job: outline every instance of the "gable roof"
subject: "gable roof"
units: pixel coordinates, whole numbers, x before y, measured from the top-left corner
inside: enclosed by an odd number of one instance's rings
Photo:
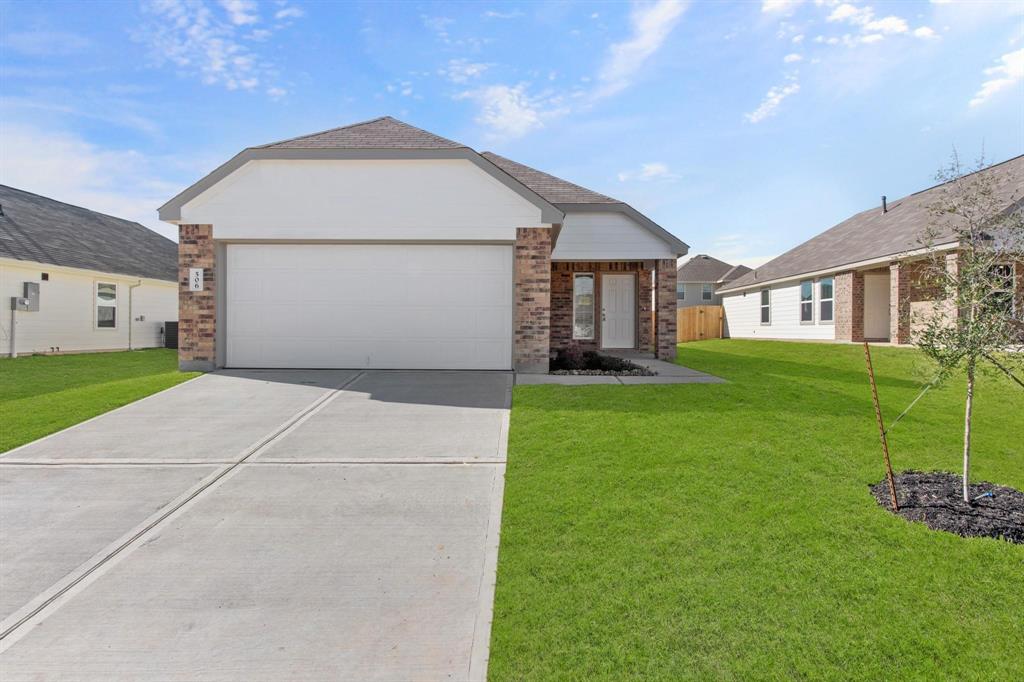
[[[618,204],[622,202],[565,180],[506,158],[492,152],[483,152],[482,156],[554,204]]]
[[[117,274],[177,282],[178,272],[177,244],[138,223],[100,213],[0,184],[0,257]]]
[[[720,277],[716,282],[723,283],[730,282],[752,271],[752,269],[744,265],[737,265]]]
[[[753,271],[737,279],[721,291],[726,292],[797,277],[807,273],[839,269],[845,266],[901,254],[921,248],[918,235],[928,224],[931,218],[929,210],[941,197],[947,182],[889,202],[887,213],[879,206],[859,213],[794,248]],[[995,185],[998,196],[1006,201],[1008,208],[1015,199],[1014,194],[1024,187],[1024,154],[991,166],[976,173],[989,174]],[[952,241],[955,237],[950,233],[937,236],[936,244]]]
[[[200,180],[184,190],[160,207],[159,219],[171,222],[181,221],[181,207],[252,159],[466,159],[524,198],[540,208],[542,221],[556,225],[562,223],[567,211],[606,211],[623,213],[668,243],[680,254],[686,254],[688,245],[625,203],[492,153],[479,154],[470,147],[412,126],[387,115],[363,122],[245,149]]]
[[[706,282],[710,283],[717,282],[724,275],[735,267],[705,254],[698,254],[693,257],[677,268],[677,281],[699,283]]]
[[[343,148],[350,149],[458,149],[466,146],[415,127],[389,116],[385,116],[362,122],[259,146],[259,149],[327,149]]]

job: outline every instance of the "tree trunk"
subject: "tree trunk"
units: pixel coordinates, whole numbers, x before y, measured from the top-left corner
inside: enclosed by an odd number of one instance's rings
[[[970,450],[971,440],[971,427],[973,400],[975,373],[975,364],[972,358],[967,365],[967,389],[965,407],[963,453],[963,498],[966,503],[970,503],[969,486]]]

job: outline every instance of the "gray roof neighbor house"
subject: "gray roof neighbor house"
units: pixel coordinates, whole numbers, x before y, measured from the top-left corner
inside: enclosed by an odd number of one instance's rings
[[[0,257],[167,281],[177,281],[177,244],[138,223],[107,215],[0,184]]]
[[[941,197],[946,185],[941,184],[889,202],[885,210],[880,205],[857,214],[794,248],[753,271],[727,285],[721,292],[729,292],[794,278],[806,273],[832,270],[890,256],[895,257],[920,248],[919,236],[931,219],[929,210]],[[998,196],[1006,200],[1008,208],[1014,201],[1020,201],[1024,180],[1024,154],[991,166],[977,173],[989,174],[994,182]],[[936,246],[953,239],[952,234],[938,235]]]
[[[728,282],[751,271],[747,266],[739,265],[734,266],[705,254],[700,254],[691,258],[677,269],[677,282],[710,283],[721,283]]]

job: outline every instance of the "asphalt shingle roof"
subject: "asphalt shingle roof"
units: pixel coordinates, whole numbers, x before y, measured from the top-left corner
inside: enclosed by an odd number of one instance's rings
[[[388,116],[259,146],[258,148],[329,149],[455,149],[467,146],[420,129]]]
[[[853,216],[729,284],[726,290],[730,290],[755,285],[759,283],[798,276],[805,273],[831,269],[850,264],[899,254],[920,248],[919,236],[931,219],[929,208],[942,197],[944,183],[887,203],[889,211],[884,213],[880,205]],[[1008,208],[1013,201],[1019,200],[1024,183],[1024,154],[978,172],[992,175],[999,199],[1005,199]],[[937,235],[937,242],[953,240],[952,234]]]
[[[619,204],[623,202],[522,164],[490,152],[483,152],[482,156],[490,161],[544,199],[553,204]]]
[[[15,259],[103,272],[171,281],[177,281],[177,244],[138,223],[103,214],[0,184],[0,256]]]
[[[728,283],[752,271],[752,269],[744,265],[736,265],[734,267],[719,278],[718,282]]]
[[[698,254],[677,268],[677,281],[684,282],[717,282],[724,275],[734,269],[734,266],[705,254]]]

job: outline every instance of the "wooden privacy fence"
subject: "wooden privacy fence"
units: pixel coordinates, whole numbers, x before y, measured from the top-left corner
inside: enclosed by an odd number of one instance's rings
[[[677,342],[684,342],[707,339],[722,338],[723,328],[723,307],[718,305],[700,305],[681,308],[677,308]]]

